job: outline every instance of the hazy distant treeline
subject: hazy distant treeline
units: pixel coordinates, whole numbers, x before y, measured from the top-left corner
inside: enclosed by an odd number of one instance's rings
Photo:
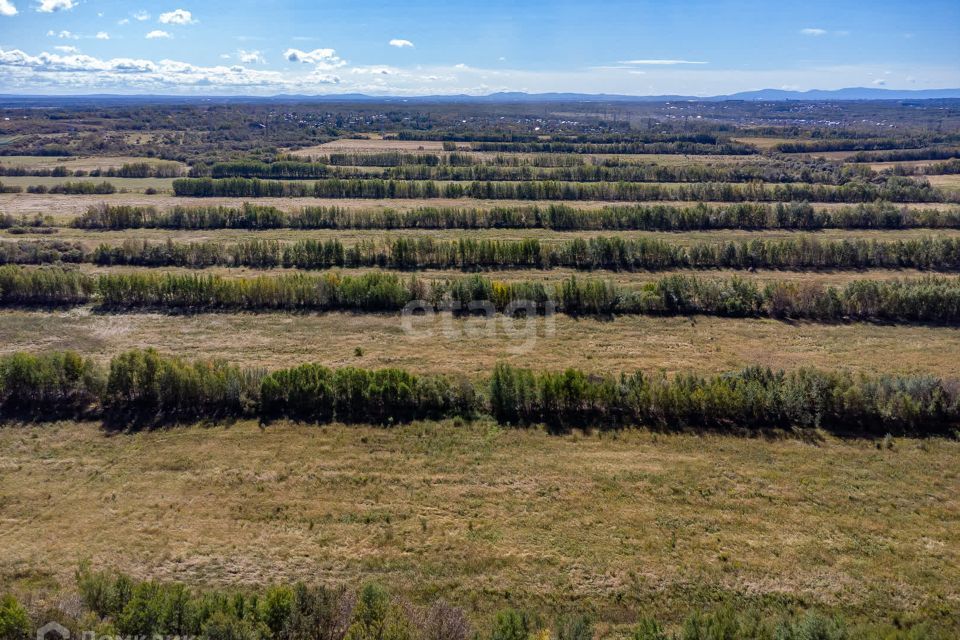
[[[303,182],[241,178],[183,178],[172,181],[175,194],[182,197],[291,197],[397,199],[463,198],[525,200],[672,201],[775,202],[797,201],[863,203],[882,200],[896,202],[959,202],[959,195],[937,189],[924,182],[901,176],[889,176],[881,183],[854,181],[839,186],[816,184],[710,183],[660,183],[525,181],[509,182],[479,181],[464,183],[427,180],[331,179]]]
[[[898,162],[924,160],[945,160],[955,158],[960,158],[960,148],[952,147],[929,147],[920,149],[896,149],[879,152],[860,152],[846,159],[845,162],[871,163],[880,162]]]
[[[717,165],[695,164],[674,166],[658,164],[616,163],[596,163],[554,167],[522,165],[428,163],[378,167],[375,172],[370,166],[336,166],[313,162],[284,161],[266,162],[247,160],[213,164],[209,171],[211,178],[312,179],[334,178],[349,179],[471,181],[518,181],[547,180],[569,182],[743,182],[843,184],[852,180],[873,177],[873,172],[864,167],[845,167],[829,164],[789,166],[777,163],[751,164],[744,163]]]

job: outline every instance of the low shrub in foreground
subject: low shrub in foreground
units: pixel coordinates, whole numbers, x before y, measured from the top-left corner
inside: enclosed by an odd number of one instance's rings
[[[96,572],[83,563],[75,574],[79,604],[53,614],[77,638],[93,632],[94,636],[153,637],[193,637],[199,640],[592,640],[599,637],[643,640],[947,640],[947,632],[927,623],[889,625],[881,622],[853,624],[841,616],[775,607],[763,610],[724,604],[679,615],[676,620],[664,621],[636,614],[632,623],[599,626],[596,617],[582,613],[543,613],[513,607],[471,618],[465,610],[438,598],[423,606],[401,599],[379,584],[369,582],[355,591],[343,586],[297,584],[227,590],[191,588],[176,582],[138,581],[118,572]],[[42,609],[31,614],[12,596],[0,597],[0,636],[5,640],[28,640],[36,628],[50,619],[50,612]]]

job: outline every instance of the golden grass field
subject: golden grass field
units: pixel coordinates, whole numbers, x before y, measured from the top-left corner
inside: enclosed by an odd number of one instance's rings
[[[956,174],[952,174],[950,175],[932,175],[927,177],[931,185],[943,189],[956,192],[960,190],[960,175]]]
[[[389,429],[240,422],[229,426],[195,427],[108,436],[95,425],[72,422],[0,429],[1,580],[14,585],[69,585],[78,560],[116,567],[137,576],[215,585],[262,584],[294,580],[348,582],[375,578],[416,600],[441,594],[477,613],[508,605],[586,609],[611,622],[645,612],[669,618],[722,599],[743,604],[778,603],[833,609],[878,620],[929,618],[954,621],[960,597],[960,476],[956,463],[960,444],[945,440],[897,440],[882,448],[868,441],[765,439],[630,432],[550,436],[536,430],[505,430],[490,424],[419,423]]]
[[[166,353],[188,358],[221,358],[246,366],[276,368],[317,361],[331,366],[399,367],[421,372],[487,376],[498,361],[539,369],[558,370],[574,366],[594,373],[668,370],[719,373],[757,364],[778,368],[816,367],[826,369],[847,369],[869,373],[931,373],[960,379],[960,361],[956,356],[960,328],[897,325],[790,323],[767,319],[745,319],[624,316],[609,320],[554,316],[552,328],[543,318],[526,325],[518,321],[510,335],[501,318],[487,325],[480,320],[415,319],[407,332],[398,316],[390,314],[348,314],[224,313],[185,315],[150,313],[98,314],[81,308],[49,312],[10,310],[0,312],[0,353],[71,349],[104,361],[124,350],[154,346]]]
[[[290,152],[293,156],[308,157],[340,152],[374,152],[397,151],[406,152],[429,151],[442,151],[442,142],[432,141],[384,140],[381,136],[371,135],[367,137],[340,139],[314,146],[301,148]]]

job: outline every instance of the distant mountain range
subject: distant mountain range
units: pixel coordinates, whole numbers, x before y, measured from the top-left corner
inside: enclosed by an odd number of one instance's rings
[[[460,94],[406,97],[357,94],[242,96],[123,95],[119,94],[61,95],[24,95],[0,94],[0,107],[30,107],[122,103],[194,103],[313,102],[466,103],[502,103],[598,102],[607,103],[690,101],[710,102],[727,101],[839,101],[960,99],[960,89],[902,90],[860,87],[831,90],[795,91],[768,89],[705,97],[700,96],[667,95],[643,96],[611,94],[503,92],[480,96]]]

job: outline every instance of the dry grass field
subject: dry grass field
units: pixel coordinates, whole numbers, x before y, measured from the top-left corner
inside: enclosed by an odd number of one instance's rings
[[[407,152],[428,151],[442,151],[442,142],[432,141],[386,140],[379,136],[372,135],[368,137],[340,139],[311,147],[307,147],[291,151],[291,155],[302,157],[309,157],[341,152],[374,152],[397,151]]]
[[[689,609],[725,600],[750,605],[786,604],[833,609],[879,621],[929,619],[950,620],[960,603],[960,477],[956,463],[960,447],[954,440],[895,441],[883,449],[868,441],[757,439],[634,432],[553,437],[534,430],[503,430],[491,424],[419,423],[390,429],[240,424],[107,436],[96,425],[71,422],[0,429],[1,581],[16,585],[70,585],[76,562],[86,557],[99,566],[116,566],[134,575],[212,585],[260,584],[298,579],[339,582],[375,578],[418,601],[442,595],[478,613],[506,605],[589,610],[610,621],[633,618],[637,610],[674,619]]]
[[[163,352],[189,358],[221,358],[246,366],[276,368],[316,361],[330,366],[399,367],[415,371],[486,376],[498,361],[537,369],[558,370],[574,366],[594,373],[668,370],[719,373],[755,364],[777,368],[816,367],[826,369],[847,369],[869,373],[931,373],[960,379],[960,361],[956,356],[960,328],[862,324],[790,323],[766,319],[619,317],[610,320],[576,319],[562,315],[526,325],[518,321],[510,335],[503,321],[415,319],[406,332],[400,318],[391,314],[293,314],[277,313],[172,315],[156,313],[97,314],[82,307],[68,311],[42,312],[11,310],[0,312],[0,353],[71,349],[104,361],[128,349],[156,346]]]
[[[737,136],[731,139],[739,143],[751,145],[762,151],[771,151],[778,145],[784,143],[795,142],[790,138],[761,136]]]
[[[931,175],[927,177],[931,185],[946,190],[956,192],[960,191],[960,175],[954,174],[949,175]]]

